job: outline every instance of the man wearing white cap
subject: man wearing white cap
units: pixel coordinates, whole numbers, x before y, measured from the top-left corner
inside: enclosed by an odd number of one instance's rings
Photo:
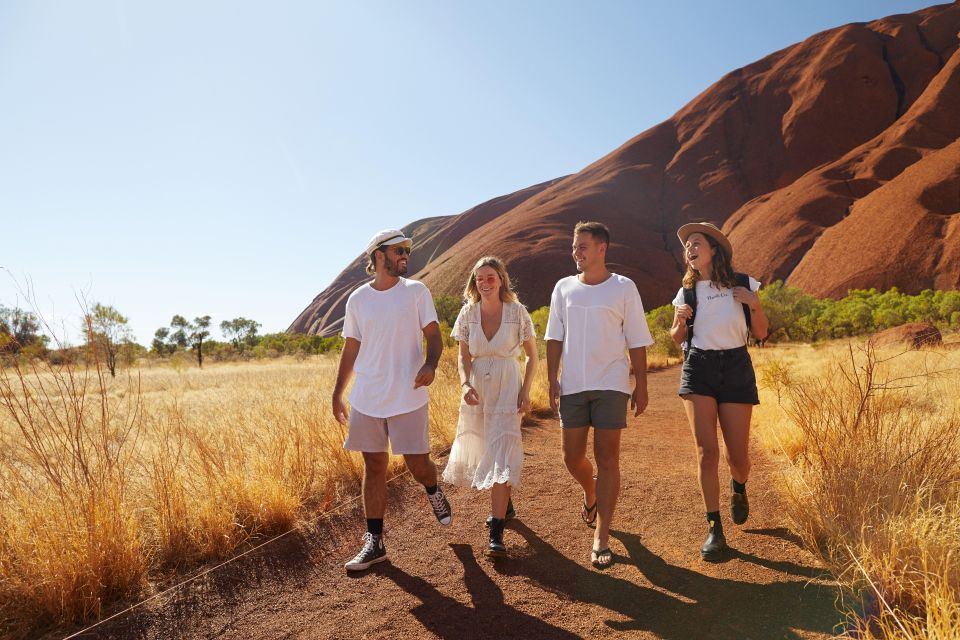
[[[438,485],[436,468],[429,456],[428,399],[427,387],[432,383],[443,346],[431,293],[423,283],[405,278],[412,242],[401,230],[385,230],[374,235],[367,247],[367,273],[376,277],[356,290],[347,299],[343,331],[345,340],[332,399],[332,411],[338,422],[350,425],[344,449],[362,452],[364,460],[363,499],[367,528],[361,551],[344,566],[349,571],[363,570],[387,558],[383,537],[383,520],[386,507],[386,483],[389,458],[388,443],[394,454],[401,454],[409,471],[426,489],[429,504],[441,525],[449,525],[452,517],[449,503]],[[349,398],[351,407],[348,415],[342,397],[343,390],[354,371],[357,375]],[[427,344],[427,354],[424,362],[422,344],[424,336]]]

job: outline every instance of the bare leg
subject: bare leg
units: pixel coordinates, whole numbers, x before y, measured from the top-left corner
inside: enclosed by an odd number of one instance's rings
[[[752,405],[736,403],[721,403],[718,409],[720,425],[725,445],[727,462],[733,479],[740,483],[745,483],[748,478],[751,466],[749,455],[749,443],[750,423],[752,412]]]
[[[609,531],[619,492],[620,482],[619,453],[622,429],[594,429],[594,451],[597,464],[597,525],[594,535],[594,549],[605,549],[608,545]]]
[[[719,511],[719,482],[718,478],[719,448],[717,437],[717,405],[714,398],[695,394],[688,394],[682,399],[695,440],[698,456],[698,477],[706,510],[710,512]]]
[[[437,485],[438,479],[436,467],[428,454],[404,454],[405,465],[417,481],[425,487],[428,487]]]
[[[589,506],[596,503],[596,484],[593,478],[593,468],[586,456],[586,449],[589,427],[583,427],[579,428],[566,428],[561,430],[563,458],[565,464],[572,477],[582,486],[584,493],[584,502]]]
[[[386,485],[389,456],[387,452],[378,452],[374,453],[364,452],[364,472],[362,486],[364,509],[367,518],[374,519],[383,519],[386,506]]]
[[[501,519],[505,518],[507,507],[511,492],[511,485],[507,483],[498,483],[493,485],[491,492],[492,511],[491,512],[494,518]]]

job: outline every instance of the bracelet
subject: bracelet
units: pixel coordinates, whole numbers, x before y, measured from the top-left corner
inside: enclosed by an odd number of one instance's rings
[[[469,381],[462,381],[461,383],[461,387],[465,385],[470,385]]]

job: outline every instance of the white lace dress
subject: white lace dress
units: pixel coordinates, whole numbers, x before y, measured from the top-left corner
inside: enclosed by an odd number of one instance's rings
[[[461,399],[457,432],[443,476],[444,480],[457,485],[487,489],[498,483],[506,483],[519,487],[523,452],[517,400],[522,384],[521,366],[518,357],[522,351],[522,342],[536,335],[532,321],[526,309],[520,303],[504,303],[500,328],[491,340],[487,340],[481,328],[479,303],[469,303],[462,308],[453,328],[451,335],[460,342],[467,341],[472,359],[470,382],[479,395],[480,405],[470,406]]]

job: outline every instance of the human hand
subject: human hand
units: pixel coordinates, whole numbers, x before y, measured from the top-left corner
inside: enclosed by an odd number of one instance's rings
[[[733,289],[733,297],[739,303],[748,305],[753,310],[755,310],[759,304],[759,299],[756,293],[745,287],[738,286]]]
[[[531,409],[531,401],[528,393],[522,391],[518,396],[518,413],[522,415],[528,413]]]
[[[335,394],[332,398],[332,412],[335,419],[342,425],[346,425],[348,421],[348,415],[344,404],[341,397]]]
[[[693,314],[693,310],[691,306],[686,304],[675,307],[675,314],[673,324],[674,327],[684,326],[689,318],[692,318]]]
[[[551,380],[549,383],[549,395],[550,407],[554,414],[558,414],[558,408],[560,393],[560,387],[559,382],[555,380]]]
[[[462,386],[462,398],[467,405],[475,406],[480,403],[479,395],[472,385],[468,383],[464,383]]]
[[[631,396],[630,407],[634,412],[634,416],[636,417],[643,413],[647,407],[648,403],[648,393],[646,387],[638,384],[635,388]]]
[[[428,364],[424,364],[419,370],[415,379],[414,389],[424,386],[428,386],[433,382],[435,375],[434,369]]]

